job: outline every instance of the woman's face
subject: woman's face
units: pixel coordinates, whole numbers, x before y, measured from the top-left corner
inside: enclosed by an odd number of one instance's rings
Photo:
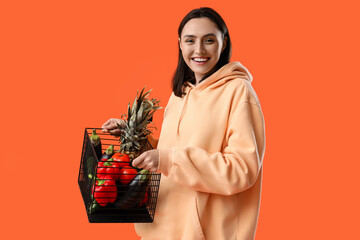
[[[182,51],[182,55],[184,60],[190,69],[194,72],[197,84],[205,75],[211,72],[216,65],[220,57],[221,53],[226,47],[226,36],[223,41],[222,35],[220,31],[215,24],[207,17],[201,18],[194,18],[187,22],[184,26],[179,39],[180,47]]]

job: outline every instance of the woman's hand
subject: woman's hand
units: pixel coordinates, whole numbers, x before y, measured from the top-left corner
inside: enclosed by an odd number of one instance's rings
[[[109,133],[115,135],[119,135],[121,134],[120,130],[117,125],[118,124],[123,128],[125,128],[126,124],[124,120],[120,119],[112,118],[108,120],[102,125],[102,131],[106,133]]]
[[[159,163],[159,151],[158,149],[155,149],[147,151],[144,152],[139,156],[133,160],[132,165],[137,168],[149,170],[149,171],[154,172],[158,171]]]

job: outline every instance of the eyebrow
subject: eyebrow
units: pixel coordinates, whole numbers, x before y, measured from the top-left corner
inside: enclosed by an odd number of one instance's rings
[[[217,36],[213,33],[210,33],[203,36],[204,37],[212,36],[216,37]],[[184,38],[187,37],[197,37],[194,35],[185,35]]]

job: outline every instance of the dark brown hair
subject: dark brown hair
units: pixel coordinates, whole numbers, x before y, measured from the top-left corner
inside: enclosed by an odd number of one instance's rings
[[[201,8],[192,10],[184,17],[179,26],[178,31],[178,36],[180,39],[183,28],[188,21],[194,18],[199,18],[206,17],[216,24],[218,28],[222,34],[223,39],[227,36],[227,42],[224,50],[221,54],[218,62],[215,67],[215,71],[221,68],[223,66],[228,63],[229,63],[231,55],[231,42],[228,30],[226,25],[224,21],[220,15],[214,10],[210,8],[206,7]],[[188,67],[183,58],[182,53],[180,46],[180,43],[178,43],[179,56],[178,57],[178,64],[172,79],[172,89],[175,95],[182,98],[185,94],[183,91],[183,86],[186,81],[188,81],[195,84],[195,79],[194,72]],[[209,76],[205,76],[200,82],[206,78]],[[209,71],[213,73],[214,71]]]

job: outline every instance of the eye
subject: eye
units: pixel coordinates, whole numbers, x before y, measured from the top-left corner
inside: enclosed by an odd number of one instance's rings
[[[186,39],[185,42],[188,43],[192,43],[194,41],[191,39]]]
[[[208,38],[210,39],[206,39],[205,42],[208,43],[213,43],[214,41],[215,40]]]

